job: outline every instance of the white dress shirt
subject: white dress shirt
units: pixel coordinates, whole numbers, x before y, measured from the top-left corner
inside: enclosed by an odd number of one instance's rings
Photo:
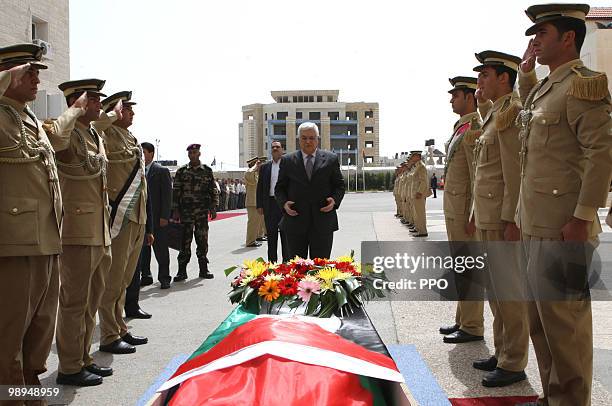
[[[278,162],[272,161],[271,172],[270,185],[269,194],[270,198],[275,196],[275,186],[278,180],[278,177],[280,165],[280,160],[279,158]]]

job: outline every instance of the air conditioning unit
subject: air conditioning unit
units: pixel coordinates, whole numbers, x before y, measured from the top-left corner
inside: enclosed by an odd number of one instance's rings
[[[53,60],[53,49],[50,43],[46,41],[39,39],[35,39],[34,38],[33,43],[39,46],[43,49],[43,59],[52,60]]]

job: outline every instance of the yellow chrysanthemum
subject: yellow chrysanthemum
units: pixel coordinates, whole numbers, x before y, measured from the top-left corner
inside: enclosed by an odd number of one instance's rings
[[[330,267],[326,267],[318,271],[316,276],[326,282],[330,282],[336,280],[343,280],[348,278],[352,275],[349,273],[342,272],[335,268]]]
[[[350,256],[346,255],[345,256],[341,256],[335,259],[336,262],[345,262],[352,263],[353,261],[353,260]]]

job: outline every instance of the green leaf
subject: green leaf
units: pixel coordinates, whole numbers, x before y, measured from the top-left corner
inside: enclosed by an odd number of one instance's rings
[[[318,307],[320,301],[320,297],[319,294],[312,294],[306,308],[306,315],[310,315],[314,314]]]
[[[338,307],[340,307],[344,306],[347,302],[347,293],[346,291],[341,284],[334,284],[335,298]]]
[[[267,262],[261,257],[259,257],[254,261],[262,263]]]
[[[238,268],[238,266],[232,266],[232,267],[225,269],[224,272],[226,277],[230,275],[234,270]]]

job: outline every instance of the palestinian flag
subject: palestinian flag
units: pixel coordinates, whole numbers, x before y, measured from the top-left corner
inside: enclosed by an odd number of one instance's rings
[[[381,382],[385,382],[401,393],[400,383],[404,381],[391,357],[369,350],[334,333],[340,324],[338,319],[321,319],[310,317],[258,316],[238,306],[158,391],[162,393],[155,404],[184,405],[255,405],[278,406],[297,405],[380,406],[389,404],[381,388]],[[409,404],[405,398],[403,404]]]

